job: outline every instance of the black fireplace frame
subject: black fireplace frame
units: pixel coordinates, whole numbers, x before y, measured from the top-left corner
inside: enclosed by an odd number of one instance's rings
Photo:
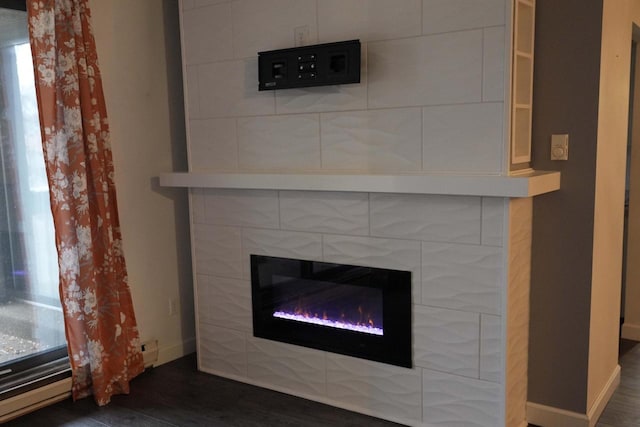
[[[264,256],[251,254],[252,305],[253,317],[253,336],[258,337],[400,366],[412,369],[411,294],[411,272],[371,267],[339,264],[316,261]],[[383,335],[374,335],[273,317],[274,287],[281,286],[272,284],[274,275],[291,274],[292,266],[298,271],[300,279],[368,287],[382,290]]]

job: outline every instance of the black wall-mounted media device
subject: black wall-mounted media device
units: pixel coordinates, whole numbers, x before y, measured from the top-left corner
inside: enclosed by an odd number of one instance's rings
[[[259,91],[270,90],[356,83],[360,83],[360,56],[361,48],[359,39],[339,42],[268,51],[258,53],[259,65]]]

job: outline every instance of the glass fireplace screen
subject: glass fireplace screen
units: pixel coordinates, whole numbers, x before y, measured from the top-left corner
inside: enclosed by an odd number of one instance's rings
[[[411,272],[404,271],[256,255],[251,255],[253,322],[254,336],[407,367],[411,367]]]

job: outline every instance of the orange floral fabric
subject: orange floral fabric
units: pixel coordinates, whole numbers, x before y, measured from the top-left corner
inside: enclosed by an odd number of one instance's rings
[[[93,394],[98,405],[108,404],[112,395],[129,392],[129,381],[143,370],[142,355],[123,254],[115,192],[109,130],[94,38],[92,34],[88,0],[28,0],[28,9],[30,38],[33,57],[42,136],[56,236],[60,277],[60,288],[73,382],[73,398],[77,399]]]

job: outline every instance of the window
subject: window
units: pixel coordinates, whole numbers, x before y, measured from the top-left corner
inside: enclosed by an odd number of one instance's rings
[[[5,398],[21,389],[22,385],[40,377],[52,375],[51,366],[57,373],[62,365],[67,369],[66,354],[66,341],[58,288],[57,253],[40,134],[31,53],[28,41],[27,19],[23,1],[2,3],[0,10],[0,398]]]

